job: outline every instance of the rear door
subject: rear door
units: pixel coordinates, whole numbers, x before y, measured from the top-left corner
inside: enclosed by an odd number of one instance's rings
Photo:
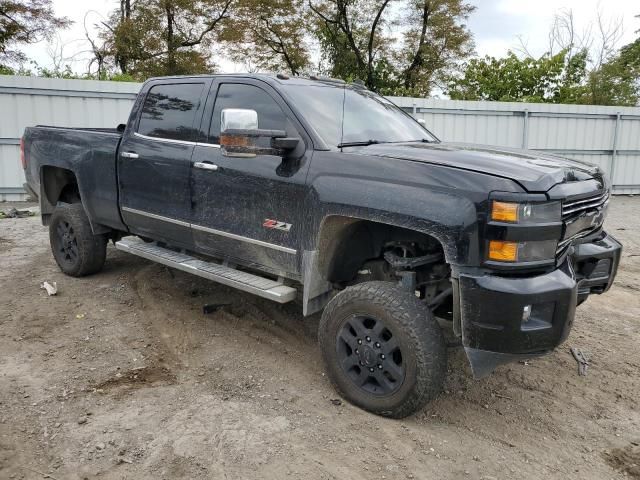
[[[155,82],[147,86],[136,122],[123,139],[119,151],[119,180],[121,209],[124,221],[133,233],[187,248],[193,245],[190,227],[191,206],[190,189],[190,164],[204,107],[204,98],[210,84],[210,79],[175,79]]]
[[[305,182],[312,150],[310,140],[278,93],[268,85],[258,80],[246,79],[218,79],[212,86],[211,100],[203,121],[203,130],[208,131],[207,138],[196,146],[192,160],[193,237],[197,250],[219,256],[235,259],[274,273],[295,277],[299,270],[299,250],[302,228],[301,208],[307,189]],[[274,155],[259,155],[249,158],[224,156],[219,146],[221,110],[229,108],[250,109],[258,113],[258,128],[283,130],[291,137],[298,137],[305,147],[300,158],[284,158]]]

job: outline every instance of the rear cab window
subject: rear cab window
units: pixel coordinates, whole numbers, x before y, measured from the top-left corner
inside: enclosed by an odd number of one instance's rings
[[[137,131],[141,135],[154,138],[185,141],[196,141],[198,132],[199,120],[196,114],[200,109],[204,87],[204,83],[177,83],[173,84],[160,84],[152,86],[146,96],[142,109]]]

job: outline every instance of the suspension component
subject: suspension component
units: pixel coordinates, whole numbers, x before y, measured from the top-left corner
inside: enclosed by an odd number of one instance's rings
[[[394,268],[412,269],[421,266],[438,262],[443,258],[441,253],[435,253],[417,257],[402,257],[392,251],[385,251],[384,256],[385,260]]]

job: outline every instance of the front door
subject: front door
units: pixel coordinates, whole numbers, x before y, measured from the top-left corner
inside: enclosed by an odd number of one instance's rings
[[[146,93],[137,124],[130,127],[120,146],[118,164],[121,211],[125,222],[133,233],[187,248],[192,246],[190,223],[191,212],[190,183],[190,164],[197,135],[196,131],[201,121],[208,80],[199,81],[186,79],[179,82],[162,81],[151,85]]]
[[[212,95],[217,91],[210,118],[203,121],[210,124],[207,140],[195,147],[192,162],[192,199],[193,205],[192,228],[195,246],[197,250],[262,268],[276,274],[295,277],[299,272],[299,249],[302,221],[300,208],[307,190],[305,184],[310,150],[299,158],[284,158],[273,155],[259,155],[249,158],[225,156],[219,147],[220,121],[222,109],[235,108],[256,110],[258,117],[258,128],[284,130],[288,136],[298,137],[309,147],[310,142],[279,95],[263,82],[247,80],[240,82],[220,80],[212,86]]]

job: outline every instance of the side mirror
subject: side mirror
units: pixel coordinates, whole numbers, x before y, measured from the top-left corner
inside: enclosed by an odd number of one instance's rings
[[[256,110],[246,109],[229,108],[221,110],[221,133],[229,129],[258,130],[258,116]]]
[[[221,110],[221,123],[220,144],[223,155],[231,157],[254,157],[258,155],[271,155],[283,157],[287,152],[295,149],[301,139],[286,137],[286,132],[282,130],[258,129],[258,118],[256,110],[231,108]],[[260,138],[271,138],[270,146],[262,146],[258,144]]]

